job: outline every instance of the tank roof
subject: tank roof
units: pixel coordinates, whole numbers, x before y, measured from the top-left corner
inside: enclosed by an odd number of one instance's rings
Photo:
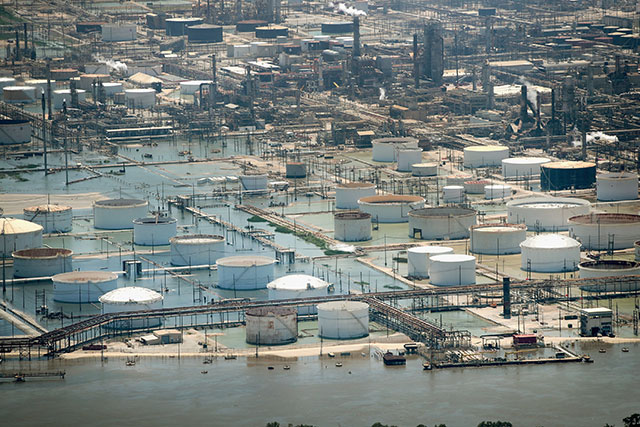
[[[320,289],[328,287],[329,283],[313,276],[301,274],[295,274],[291,275],[286,275],[274,280],[267,284],[267,288],[271,289],[286,290],[297,290],[316,289]]]
[[[219,266],[221,265],[231,267],[243,267],[258,266],[274,264],[276,260],[272,258],[263,256],[231,256],[218,259],[216,264]]]
[[[483,152],[500,151],[509,150],[509,148],[505,146],[497,145],[484,145],[480,146],[475,146],[465,147],[464,150],[465,151],[479,152]]]
[[[523,224],[499,223],[491,223],[489,224],[479,224],[471,226],[471,229],[477,231],[479,230],[483,232],[497,232],[522,231],[527,229],[527,225]]]
[[[533,164],[546,163],[552,161],[548,158],[544,157],[510,157],[512,158],[503,159],[501,163],[522,165]]]
[[[358,202],[373,204],[403,203],[423,202],[426,200],[420,196],[406,195],[398,195],[391,194],[387,195],[373,196],[364,197],[358,200]]]
[[[127,199],[122,198],[118,199],[110,199],[95,201],[93,205],[104,207],[126,207],[148,205],[147,201],[139,199]]]
[[[175,218],[162,216],[156,216],[154,217],[148,217],[135,219],[133,222],[136,224],[165,224],[178,222]]]
[[[545,249],[566,248],[573,248],[582,246],[579,241],[564,235],[548,233],[549,234],[541,234],[530,237],[521,243],[520,242],[520,247]]]
[[[426,167],[437,167],[438,165],[437,163],[433,162],[428,162],[426,163],[417,163],[412,165],[412,167]]]
[[[45,205],[32,206],[24,209],[25,212],[35,212],[33,213],[42,212],[60,212],[69,210],[73,209],[69,206],[49,204],[43,204]]]
[[[596,167],[595,163],[590,162],[578,161],[558,161],[556,162],[549,162],[541,165],[542,168],[553,169],[575,169],[592,168]]]
[[[105,271],[74,271],[72,272],[61,273],[53,276],[53,280],[56,281],[70,283],[102,282],[117,280],[118,276],[114,273]]]
[[[444,246],[425,245],[423,246],[419,246],[408,249],[408,252],[414,253],[435,254],[442,254],[449,253],[453,252],[453,248]]]
[[[41,225],[28,221],[20,219],[12,218],[0,218],[0,234],[18,234],[41,231],[44,229]]]
[[[475,210],[469,208],[459,207],[431,207],[429,208],[425,208],[413,210],[408,213],[409,216],[418,217],[446,217],[453,216],[458,217],[465,216],[471,216],[476,214]]]
[[[376,143],[394,144],[409,143],[416,143],[419,141],[415,138],[409,137],[389,137],[385,138],[381,138],[373,139],[371,144]]]
[[[626,172],[616,172],[612,173],[604,173],[597,175],[597,179],[618,180],[637,180],[638,178],[638,174],[634,173]]]
[[[371,214],[355,210],[352,211],[340,212],[339,212],[334,215],[335,220],[336,219],[341,219],[346,220],[353,219],[351,220],[364,219],[371,218]]]
[[[32,248],[30,249],[24,249],[13,252],[12,255],[15,258],[45,259],[49,259],[61,257],[68,257],[72,255],[73,251],[69,249],[61,248]]]
[[[246,310],[245,313],[248,316],[270,316],[268,315],[285,316],[296,315],[297,311],[295,307],[255,307]]]
[[[350,183],[345,183],[339,184],[338,183],[337,188],[375,188],[376,186],[375,184],[371,183],[352,182]]]
[[[99,301],[104,304],[124,304],[147,303],[154,303],[162,300],[163,296],[159,293],[150,289],[135,286],[129,287],[117,288],[99,297]]]
[[[447,263],[455,263],[471,261],[475,261],[476,257],[471,255],[459,254],[442,254],[440,255],[435,255],[430,258],[432,262],[434,261],[438,262]]]
[[[565,198],[543,197],[526,197],[528,198],[517,199],[507,202],[507,206],[530,207],[549,209],[552,209],[560,207],[572,207],[590,205],[590,202],[586,200],[577,198]]]
[[[331,301],[323,303],[317,305],[318,310],[331,311],[351,311],[367,309],[370,307],[367,303],[356,301]]]
[[[581,262],[579,265],[580,268],[586,268],[600,270],[616,270],[635,269],[640,268],[640,263],[634,261],[624,260],[600,260],[598,261],[589,261]]]
[[[640,215],[613,213],[592,213],[590,214],[574,216],[568,219],[569,224],[610,224],[608,225],[617,224],[631,224],[640,222]]]
[[[224,237],[220,235],[202,234],[195,234],[193,235],[185,235],[177,236],[170,238],[170,243],[191,244],[216,243],[225,241]]]

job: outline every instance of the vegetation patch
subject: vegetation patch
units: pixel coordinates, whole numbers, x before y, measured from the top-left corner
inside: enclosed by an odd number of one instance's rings
[[[246,220],[251,223],[256,223],[267,222],[267,220],[263,218],[256,215],[254,215]]]

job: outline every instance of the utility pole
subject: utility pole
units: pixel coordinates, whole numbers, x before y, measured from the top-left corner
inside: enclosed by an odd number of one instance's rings
[[[45,177],[48,173],[47,158],[47,146],[46,137],[47,139],[46,130],[46,122],[45,111],[46,107],[45,96],[44,91],[41,98],[42,102],[42,129],[43,149],[44,169]]]

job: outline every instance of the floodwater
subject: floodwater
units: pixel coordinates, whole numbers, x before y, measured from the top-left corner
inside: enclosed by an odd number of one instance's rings
[[[606,423],[622,425],[621,419],[639,410],[640,392],[635,374],[640,368],[640,344],[628,345],[630,352],[623,353],[620,346],[607,346],[607,353],[598,353],[599,344],[591,343],[578,350],[590,353],[595,360],[593,364],[574,363],[500,368],[473,368],[436,371],[421,371],[421,358],[409,359],[406,367],[386,367],[374,356],[354,354],[348,357],[334,359],[309,357],[290,362],[259,359],[215,360],[211,365],[203,365],[200,359],[141,358],[133,367],[126,367],[123,359],[112,359],[103,364],[98,360],[40,362],[31,365],[31,369],[66,369],[67,375],[65,380],[28,380],[24,383],[0,383],[0,408],[4,425],[121,425],[152,426],[168,424],[230,426],[264,426],[268,422],[312,424],[318,426],[369,426],[377,421],[400,426],[431,425],[444,423],[448,426],[473,426],[484,420],[509,420],[516,426],[602,426]],[[12,371],[18,368],[18,362],[7,361],[1,370]],[[335,367],[335,360],[340,360],[344,367]],[[286,362],[291,366],[290,370],[282,369]]]

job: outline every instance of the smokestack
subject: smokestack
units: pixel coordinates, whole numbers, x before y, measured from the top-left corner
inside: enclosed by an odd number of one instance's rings
[[[353,57],[358,58],[356,57],[360,57],[361,52],[360,51],[361,47],[360,46],[360,28],[359,17],[355,16],[353,20],[353,36],[354,40],[353,51]]]
[[[551,95],[551,119],[554,120],[555,120],[556,112],[556,105],[555,92],[555,88],[552,88]]]
[[[28,49],[28,40],[27,23],[25,22],[23,23],[24,41],[24,51],[26,55],[26,53]]]
[[[19,61],[21,57],[20,52],[20,40],[19,31],[17,30],[15,30],[16,45],[15,58],[15,59]]]
[[[528,117],[527,106],[527,89],[526,85],[522,85],[521,88],[521,100],[520,105],[521,109],[520,113],[521,117],[521,121],[523,122],[527,121]]]
[[[51,65],[50,60],[47,60],[46,66],[47,80],[47,96],[48,116],[50,120],[52,117],[52,110],[51,99],[52,95],[51,78]]]
[[[414,32],[413,37],[413,73],[415,84],[415,89],[419,88],[419,74],[418,51],[418,36]]]
[[[215,54],[212,54],[212,58],[211,56],[212,62],[212,80],[214,85],[217,85],[217,59]]]

